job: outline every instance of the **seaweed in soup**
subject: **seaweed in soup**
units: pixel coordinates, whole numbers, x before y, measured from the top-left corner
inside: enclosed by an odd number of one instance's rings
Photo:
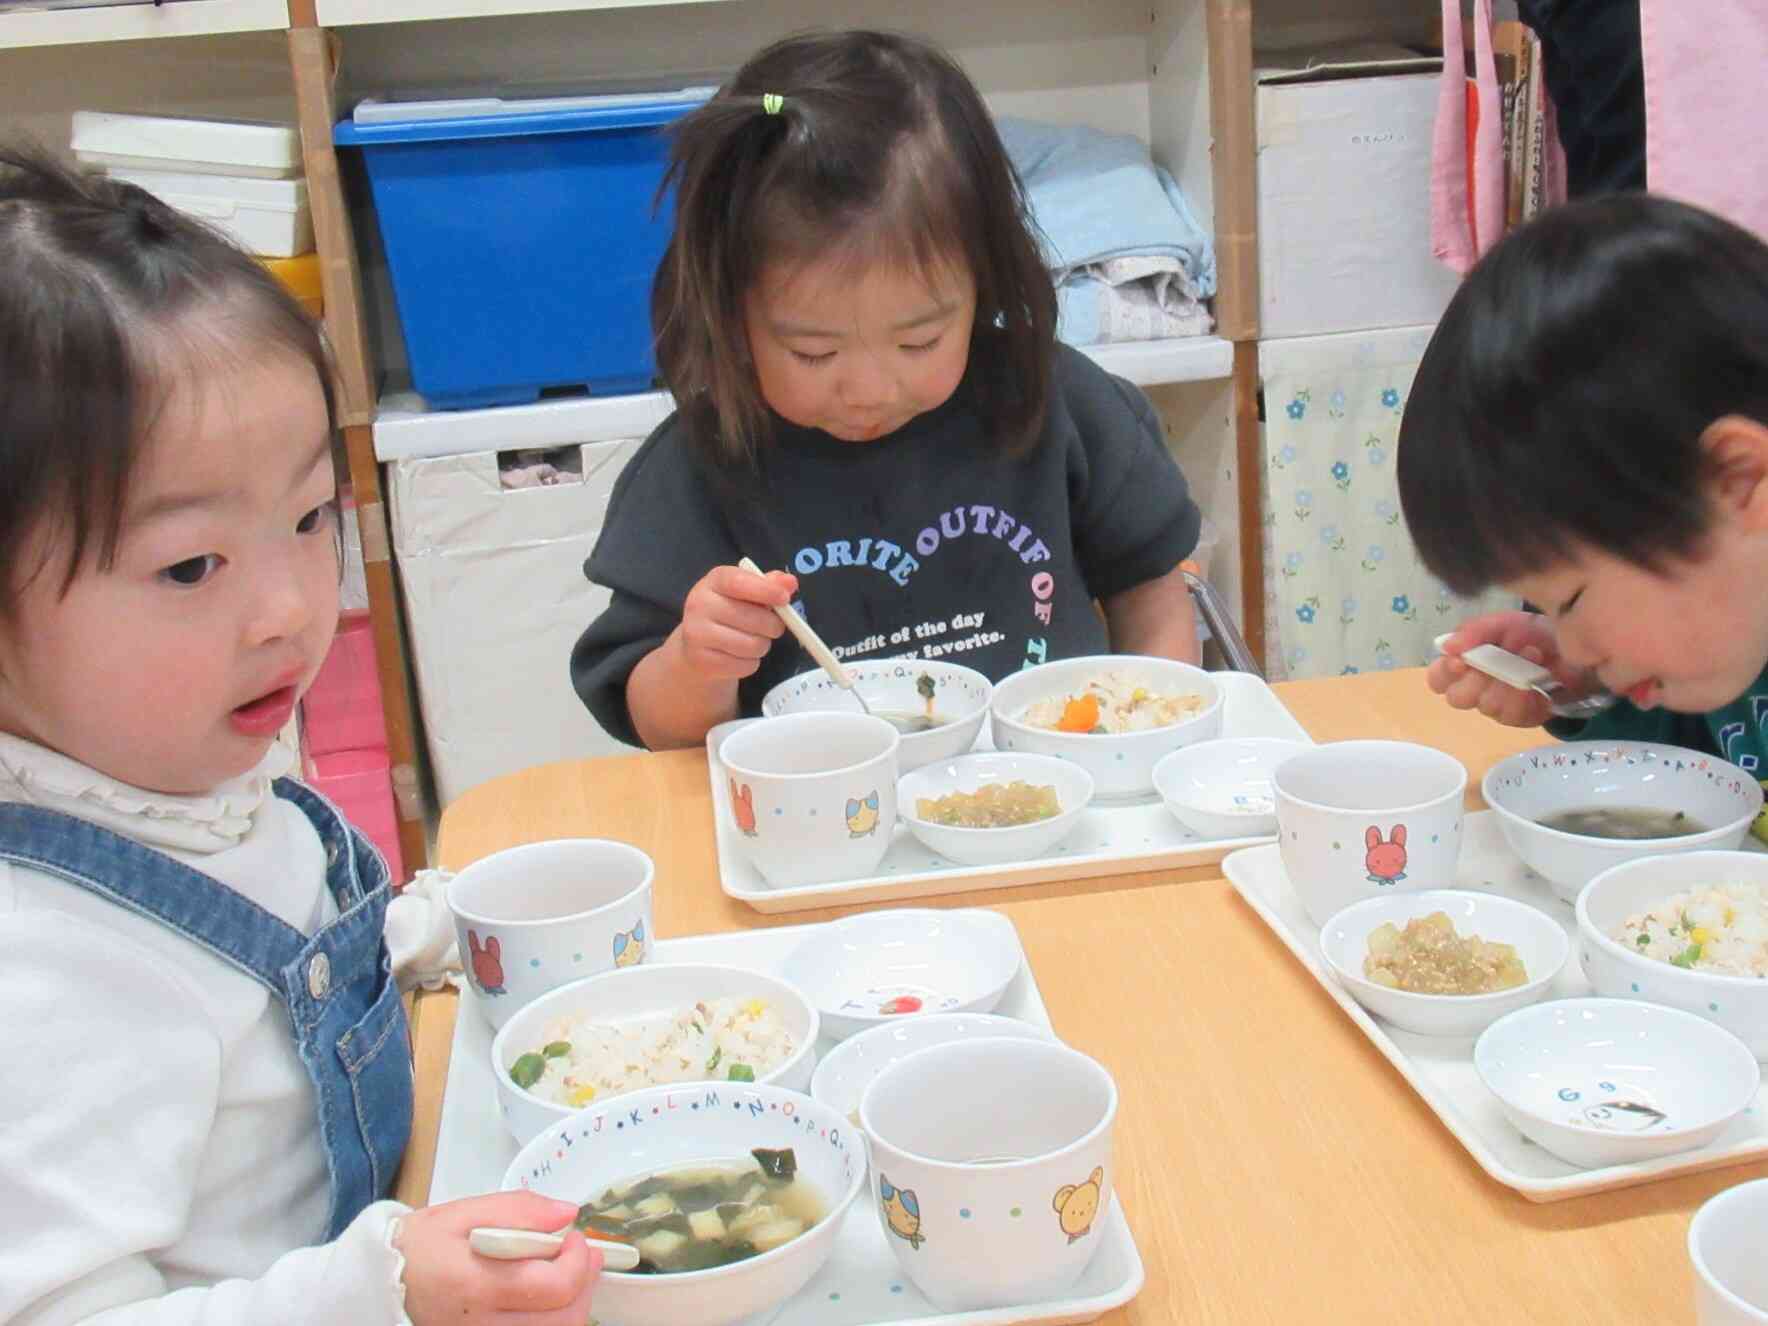
[[[1685,812],[1642,807],[1592,806],[1564,810],[1543,817],[1538,821],[1543,827],[1581,836],[1620,840],[1635,840],[1679,837],[1705,832],[1705,827],[1688,816]]]
[[[827,1211],[816,1187],[798,1177],[795,1151],[757,1149],[747,1158],[698,1162],[644,1173],[610,1186],[599,1200],[582,1205],[575,1224],[590,1235],[634,1244],[641,1255],[637,1273],[662,1274],[709,1269],[745,1260],[784,1245],[816,1225]]]

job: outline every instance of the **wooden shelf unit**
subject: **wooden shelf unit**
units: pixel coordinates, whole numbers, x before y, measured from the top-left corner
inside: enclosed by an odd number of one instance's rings
[[[344,44],[362,41],[383,55],[408,51],[411,40],[386,34],[389,27],[473,19],[572,22],[571,15],[610,10],[597,37],[613,34],[613,51],[597,40],[581,48],[587,62],[631,74],[642,51],[673,51],[678,9],[705,13],[704,23],[780,25],[802,8],[807,23],[880,21],[871,0],[824,8],[808,0],[667,0],[290,0],[178,0],[168,4],[0,13],[0,48],[130,40],[158,36],[284,31],[324,281],[327,330],[336,355],[343,429],[360,520],[403,850],[412,870],[427,862],[426,817],[418,787],[418,713],[409,673],[376,444],[377,432],[405,432],[392,454],[425,454],[423,429],[448,429],[447,417],[385,410],[377,399],[363,276],[331,137],[340,107],[339,70]],[[1089,352],[1105,366],[1143,386],[1216,380],[1231,384],[1243,624],[1248,642],[1263,657],[1262,561],[1259,535],[1257,260],[1251,0],[1106,0],[1097,8],[1040,11],[1046,22],[1094,23],[1098,31],[1081,31],[1071,52],[1077,68],[1113,41],[1120,70],[1125,33],[1141,30],[1146,63],[1127,87],[1093,87],[1068,70],[1070,49],[1047,37],[1036,74],[1063,85],[1054,90],[1022,74],[1023,8],[1014,0],[981,0],[958,7],[913,0],[881,17],[898,26],[955,24],[967,35],[988,34],[991,74],[1010,83],[1007,112],[1094,121],[1115,130],[1136,122],[1213,233],[1218,256],[1217,335],[1190,340],[1094,347]],[[625,33],[643,33],[630,50],[617,49]],[[605,402],[558,403],[593,413]]]

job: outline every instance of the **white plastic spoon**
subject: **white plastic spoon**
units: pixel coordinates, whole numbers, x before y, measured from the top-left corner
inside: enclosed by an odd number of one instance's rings
[[[869,716],[872,712],[864,697],[857,689],[855,680],[834,655],[809,624],[788,604],[773,609],[788,629],[817,663],[839,687],[853,695]],[[743,569],[758,576],[766,574],[750,559],[744,556],[737,564]]]
[[[1577,693],[1556,679],[1549,669],[1493,644],[1483,644],[1463,651],[1459,657],[1470,667],[1514,689],[1534,691],[1548,700],[1554,715],[1575,719],[1588,718],[1613,706],[1619,697],[1601,688]],[[1443,653],[1446,642],[1452,638],[1453,633],[1444,633],[1433,642],[1438,653]]]
[[[488,1227],[474,1227],[469,1234],[469,1246],[479,1255],[498,1260],[549,1259],[556,1255],[569,1228],[556,1232]],[[605,1270],[630,1271],[638,1266],[640,1255],[636,1248],[628,1244],[585,1237],[587,1243],[603,1253]]]

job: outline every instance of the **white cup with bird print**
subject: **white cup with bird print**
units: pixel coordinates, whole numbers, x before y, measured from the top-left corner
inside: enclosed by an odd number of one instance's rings
[[[446,899],[454,918],[461,962],[477,1005],[494,1030],[533,999],[569,982],[644,961],[651,946],[654,864],[646,853],[625,843],[599,839],[561,839],[526,844],[489,855],[453,876],[446,885]]]
[[[758,720],[736,729],[724,739],[719,751],[738,848],[772,888],[863,878],[875,870],[888,849],[897,825],[897,764],[900,736],[887,720],[858,713],[806,712]]]
[[[1328,743],[1304,751],[1279,764],[1272,777],[1281,859],[1292,889],[1316,925],[1322,926],[1350,904],[1394,892],[1454,887],[1461,840],[1467,772],[1457,759],[1433,748],[1399,741],[1363,740]]]
[[[1056,1041],[990,1037],[942,1043],[909,1054],[882,1070],[862,1095],[858,1116],[870,1146],[872,1201],[890,1247],[905,1275],[936,1308],[951,1313],[1013,1306],[1055,1299],[1075,1284],[1100,1245],[1111,1210],[1114,1168],[1111,1140],[1119,1095],[1108,1071],[1088,1057]]]

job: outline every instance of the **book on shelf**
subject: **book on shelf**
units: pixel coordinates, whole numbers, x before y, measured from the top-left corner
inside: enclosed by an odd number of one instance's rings
[[[1502,181],[1505,194],[1504,221],[1506,232],[1539,211],[1544,194],[1545,139],[1547,102],[1539,39],[1526,25],[1511,19],[1494,24],[1492,44],[1499,96],[1497,109],[1502,121]],[[1474,164],[1481,116],[1478,84],[1471,67],[1467,75],[1466,181],[1470,227],[1476,227],[1478,212]],[[1467,42],[1469,64],[1474,58],[1471,34]]]

